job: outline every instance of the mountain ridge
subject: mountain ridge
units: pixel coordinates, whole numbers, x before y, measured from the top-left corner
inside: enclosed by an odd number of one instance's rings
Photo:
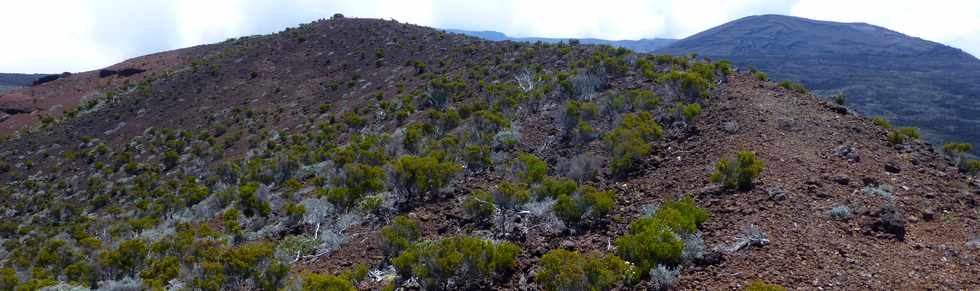
[[[720,59],[728,59],[741,66],[752,66],[767,73],[774,79],[801,82],[818,94],[829,97],[843,91],[849,104],[860,113],[871,116],[883,116],[902,126],[915,126],[924,130],[927,138],[935,144],[958,141],[980,144],[980,109],[980,60],[958,48],[909,36],[880,27],[863,23],[845,23],[815,20],[781,15],[761,15],[741,18],[697,34],[660,49],[658,53],[678,54],[697,53],[703,56]]]

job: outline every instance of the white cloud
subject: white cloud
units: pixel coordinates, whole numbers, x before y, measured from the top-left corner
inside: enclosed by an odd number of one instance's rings
[[[980,56],[980,1],[972,0],[954,0],[932,1],[910,0],[868,0],[864,1],[844,0],[801,0],[791,10],[791,15],[822,20],[845,22],[863,22],[880,26],[909,35],[958,47],[976,56]]]
[[[427,0],[146,0],[78,0],[68,1],[34,0],[30,1],[8,1],[0,13],[0,31],[5,43],[0,48],[0,72],[51,72],[91,70],[107,66],[125,59],[154,52],[219,41],[236,36],[270,33],[340,12],[350,17],[384,18],[434,27],[476,30],[496,30],[513,36],[588,37],[612,39],[633,39],[658,37],[681,38],[744,16],[770,13],[785,14],[824,20],[871,23],[911,35],[956,46],[976,55],[980,54],[980,1],[970,0],[931,1],[901,0],[662,0],[507,0],[485,1]]]

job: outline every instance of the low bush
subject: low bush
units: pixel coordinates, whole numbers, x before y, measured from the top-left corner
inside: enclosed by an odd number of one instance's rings
[[[413,243],[421,237],[421,231],[417,221],[405,216],[396,216],[390,224],[382,228],[381,232],[381,249],[384,255],[388,257],[392,257],[400,253],[407,248]]]
[[[841,106],[845,105],[845,96],[843,92],[840,92],[834,96],[833,99],[834,103]]]
[[[403,156],[392,162],[393,177],[397,188],[403,193],[409,203],[416,203],[418,198],[425,199],[427,195],[433,195],[448,184],[456,173],[460,171],[461,167],[453,162],[445,161],[441,161],[434,157],[429,156],[425,157],[407,156]]]
[[[676,201],[668,201],[651,216],[642,217],[630,223],[628,233],[616,239],[615,243],[620,256],[636,265],[639,270],[650,270],[660,265],[667,265],[672,266],[680,264],[683,260],[684,243],[677,234],[695,234],[697,227],[704,223],[709,217],[707,210],[695,206],[693,199],[687,197]]]
[[[327,199],[332,203],[340,207],[349,208],[351,207],[364,196],[384,189],[386,176],[384,170],[380,167],[363,164],[354,162],[344,165],[343,175],[336,176],[333,180],[334,188],[327,192]]]
[[[751,74],[758,80],[761,81],[768,81],[768,75],[764,72],[760,71],[756,71]]]
[[[548,164],[533,154],[522,153],[518,155],[515,167],[515,175],[525,183],[538,183],[542,181],[547,174],[548,168]]]
[[[919,139],[920,135],[917,129],[912,127],[900,127],[889,133],[888,139],[891,143],[896,145],[901,144],[907,143]]]
[[[495,201],[493,196],[490,192],[478,190],[470,194],[463,203],[464,214],[470,218],[476,220],[484,220],[490,217],[495,209]]]
[[[754,153],[747,151],[739,151],[734,159],[725,159],[720,161],[716,167],[716,171],[710,177],[711,182],[722,184],[725,188],[732,189],[746,190],[752,187],[754,179],[757,178],[763,169],[763,162],[755,157]]]
[[[892,125],[883,117],[874,117],[873,120],[874,124],[886,129],[891,129],[892,127]]]
[[[508,181],[504,181],[499,184],[493,192],[493,200],[498,207],[505,209],[513,209],[525,203],[529,202],[531,198],[529,190],[527,185],[522,183],[512,183]]]
[[[545,290],[609,290],[624,282],[629,282],[633,277],[634,269],[624,261],[615,255],[594,253],[583,255],[577,252],[560,249],[550,251],[541,257],[534,279],[537,284]]]
[[[851,218],[853,214],[850,208],[846,206],[836,206],[831,209],[827,212],[829,216],[833,219],[838,220],[847,220]]]
[[[351,291],[358,290],[353,287],[352,282],[346,278],[329,274],[323,274],[311,273],[303,276],[303,280],[302,289],[312,291]]]
[[[614,206],[614,194],[610,191],[599,191],[591,186],[584,186],[579,195],[571,195],[561,194],[554,205],[554,209],[556,216],[568,225],[577,225],[588,219],[602,219],[611,211]]]
[[[490,155],[491,151],[489,146],[469,145],[464,148],[463,159],[468,169],[477,170],[481,170],[486,168],[490,166],[491,162]]]
[[[603,141],[611,148],[612,157],[610,163],[610,167],[613,173],[619,176],[623,176],[636,169],[640,160],[651,152],[652,147],[649,143],[663,137],[663,129],[653,118],[652,114],[648,112],[642,112],[640,113],[631,113],[625,115],[619,127],[607,134]]]
[[[649,271],[649,276],[652,287],[652,290],[670,290],[676,281],[679,276],[680,272],[680,267],[676,267],[672,268],[664,265],[658,265]]]
[[[700,104],[696,103],[692,103],[681,106],[681,112],[687,122],[692,122],[702,113],[702,108]]]
[[[808,92],[808,89],[803,85],[799,83],[791,81],[783,81],[779,83],[779,86],[785,89],[793,91],[798,93],[803,94]]]
[[[260,185],[256,182],[249,182],[239,187],[239,206],[245,215],[251,217],[257,214],[264,217],[269,215],[271,212],[271,208],[268,202],[259,197],[256,193]]]
[[[471,288],[507,275],[515,269],[516,257],[521,251],[520,247],[508,242],[495,243],[487,240],[465,236],[456,236],[437,240],[417,242],[391,261],[399,273],[405,278],[414,276],[421,281],[423,289],[434,290]],[[446,286],[449,281],[455,282],[454,286]]]
[[[977,175],[980,171],[980,160],[972,159],[964,162],[962,167],[964,171],[973,175]]]

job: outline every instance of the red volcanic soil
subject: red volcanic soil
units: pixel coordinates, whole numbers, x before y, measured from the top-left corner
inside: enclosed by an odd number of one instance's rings
[[[200,51],[199,47],[193,47],[148,55],[135,58],[101,69],[119,71],[126,69],[135,69],[143,71],[126,77],[117,74],[101,77],[99,70],[77,73],[38,85],[14,90],[0,94],[0,135],[7,135],[40,123],[41,119],[45,117],[59,117],[65,112],[77,106],[82,102],[123,86],[138,83],[156,74],[161,74],[185,64],[194,57],[194,52]]]

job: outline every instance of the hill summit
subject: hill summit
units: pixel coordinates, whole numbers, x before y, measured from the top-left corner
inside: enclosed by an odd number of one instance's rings
[[[927,139],[937,144],[947,142],[964,141],[980,144],[980,109],[980,59],[953,47],[909,36],[880,27],[863,23],[841,23],[778,15],[761,15],[742,18],[699,33],[660,49],[658,53],[679,54],[696,53],[716,59],[728,59],[741,66],[752,66],[769,74],[772,79],[801,82],[818,94],[829,97],[841,93],[845,95],[850,105],[859,113],[870,116],[882,116],[899,125],[914,125],[923,129]]]
[[[42,101],[40,92],[62,92],[60,110],[50,110],[41,123],[0,142],[0,289],[58,288],[247,290],[458,289],[474,290],[737,289],[747,288],[838,289],[976,289],[980,284],[976,276],[979,182],[919,139],[914,129],[893,130],[794,87],[786,88],[733,64],[679,56],[643,54],[607,46],[487,41],[410,24],[336,16],[273,34],[241,38],[133,59],[102,71],[73,74],[18,93]]]

